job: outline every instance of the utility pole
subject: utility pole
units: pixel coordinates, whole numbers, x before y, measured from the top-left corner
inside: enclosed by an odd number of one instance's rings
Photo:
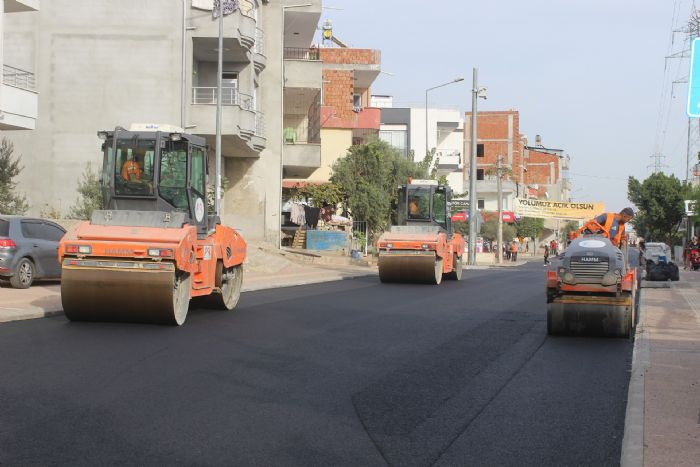
[[[223,31],[224,9],[224,0],[219,0],[218,5],[218,38],[217,61],[217,94],[216,111],[215,162],[215,172],[216,176],[215,185],[215,215],[220,216],[221,207],[222,165],[221,137],[222,103],[222,79],[223,57]]]
[[[499,155],[497,159],[497,197],[498,195],[497,204],[498,215],[497,234],[497,243],[499,251],[497,251],[497,264],[502,264],[503,260],[502,256],[503,244],[503,221],[502,217],[503,213],[502,202],[502,164],[503,156]]]
[[[477,125],[478,115],[477,102],[479,97],[486,99],[486,88],[478,88],[478,69],[473,67],[472,105],[471,118],[471,141],[469,199],[469,228],[468,251],[468,265],[476,265],[476,248],[477,224],[476,220],[477,198],[476,182],[477,174],[476,160],[477,156]]]

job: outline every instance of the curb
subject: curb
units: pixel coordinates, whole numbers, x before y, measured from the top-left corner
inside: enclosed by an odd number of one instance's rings
[[[241,293],[273,289],[307,285],[353,279],[376,275],[376,272],[359,272],[355,273],[339,273],[338,275],[326,276],[322,278],[313,278],[297,280],[291,280],[284,282],[272,284],[267,283],[261,284],[256,284],[242,287]],[[18,310],[10,316],[4,317],[0,316],[0,324],[9,322],[58,316],[64,314],[63,310],[46,310],[40,307],[35,306],[31,306],[22,309],[16,308],[10,310]]]
[[[624,433],[622,444],[620,464],[623,467],[643,467],[644,449],[644,415],[645,397],[644,379],[646,371],[650,364],[650,357],[649,342],[645,324],[644,306],[645,296],[644,289],[640,288],[639,307],[639,321],[637,325],[633,350],[633,357],[626,409]]]
[[[18,309],[17,313],[7,317],[0,316],[0,323],[42,318],[52,317],[54,316],[63,315],[63,310],[46,310],[40,307],[32,306],[26,308]]]
[[[287,282],[278,283],[273,285],[266,284],[262,284],[246,286],[242,287],[242,293],[256,291],[299,286],[331,282],[345,280],[349,280],[377,275],[376,271],[366,273],[352,273],[349,275],[331,276],[322,278],[313,279],[291,280]]]

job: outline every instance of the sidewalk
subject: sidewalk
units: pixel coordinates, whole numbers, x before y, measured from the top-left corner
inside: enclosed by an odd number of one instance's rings
[[[621,466],[697,466],[700,462],[700,272],[681,271],[679,282],[651,283],[641,289],[640,307],[641,312],[636,334],[621,461]]]

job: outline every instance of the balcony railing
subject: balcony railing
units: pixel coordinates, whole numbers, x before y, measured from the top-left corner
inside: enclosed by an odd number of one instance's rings
[[[259,28],[256,28],[255,47],[254,51],[258,54],[265,55],[265,35],[264,31]]]
[[[255,136],[262,137],[264,137],[265,131],[265,125],[264,114],[260,111],[256,112],[255,121]]]
[[[222,105],[229,106],[236,105],[245,110],[254,110],[254,104],[253,96],[239,92],[236,87],[222,87]],[[217,87],[192,87],[192,104],[199,105],[217,105]]]
[[[284,59],[295,60],[305,60],[316,61],[320,60],[320,54],[318,48],[306,48],[288,47],[284,47]]]
[[[35,80],[35,76],[33,73],[3,64],[2,74],[3,72],[3,83],[9,85],[29,90],[34,90],[36,85]]]

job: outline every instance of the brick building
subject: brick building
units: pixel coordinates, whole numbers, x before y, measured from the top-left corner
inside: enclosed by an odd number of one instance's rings
[[[524,194],[523,177],[523,146],[519,129],[519,113],[516,109],[505,111],[484,111],[478,113],[477,140],[477,208],[482,210],[493,211],[497,210],[497,181],[492,172],[496,169],[498,157],[502,156],[503,164],[510,169],[510,176],[503,180],[502,186],[504,210],[511,210],[513,206],[513,198]],[[464,154],[471,154],[471,112],[467,112],[465,115],[464,132]],[[464,165],[466,179],[468,179],[470,169],[468,163]]]

